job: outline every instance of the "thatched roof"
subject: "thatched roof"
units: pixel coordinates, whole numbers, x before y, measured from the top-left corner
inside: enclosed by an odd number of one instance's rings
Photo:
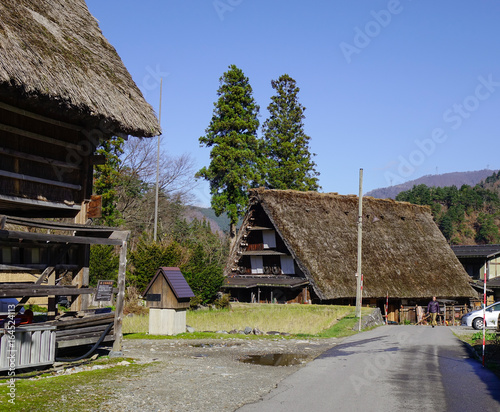
[[[401,202],[363,197],[363,237],[362,270],[364,277],[363,296],[375,298],[387,296],[402,298],[428,298],[434,295],[443,298],[473,297],[477,295],[470,286],[468,276],[433,220],[429,208]],[[260,205],[269,218],[299,266],[309,280],[319,298],[323,300],[353,297],[356,293],[358,197],[306,192],[256,189],[250,192],[250,209]],[[231,254],[234,261],[241,239],[237,238]],[[249,223],[250,210],[243,222],[243,227]]]
[[[40,114],[92,128],[102,127],[102,120],[106,121],[105,126],[111,134],[123,133],[141,137],[156,136],[161,131],[156,116],[127,71],[116,51],[104,37],[96,21],[89,11],[84,0],[8,0],[0,2],[0,101]]]

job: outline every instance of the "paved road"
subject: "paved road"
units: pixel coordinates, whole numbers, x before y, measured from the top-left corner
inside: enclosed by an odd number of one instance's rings
[[[384,326],[354,336],[347,339],[283,381],[261,401],[241,407],[238,412],[257,411],[261,412],[328,411],[384,411],[448,411],[452,412],[487,411],[500,412],[500,379],[482,367],[480,363],[470,358],[464,344],[453,335],[451,328],[423,326]]]

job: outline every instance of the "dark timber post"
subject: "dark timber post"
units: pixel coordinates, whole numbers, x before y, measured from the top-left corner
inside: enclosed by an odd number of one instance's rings
[[[359,328],[360,331],[361,327],[361,315],[362,293],[362,261],[361,257],[362,253],[362,195],[363,168],[359,170],[359,196],[358,225],[358,234],[357,257],[357,270],[356,274],[357,280],[356,303],[356,317],[360,317]]]

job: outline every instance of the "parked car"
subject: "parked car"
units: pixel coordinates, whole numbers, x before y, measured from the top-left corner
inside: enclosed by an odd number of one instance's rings
[[[483,329],[483,309],[479,309],[468,313],[463,316],[461,320],[461,325],[471,327],[475,329]],[[486,307],[485,312],[486,328],[496,328],[499,320],[500,310],[500,301]]]

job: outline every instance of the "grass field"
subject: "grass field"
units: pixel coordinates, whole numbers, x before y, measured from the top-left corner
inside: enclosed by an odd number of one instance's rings
[[[215,310],[205,309],[187,312],[187,324],[197,331],[220,331],[243,330],[247,327],[256,328],[264,332],[273,331],[285,332],[294,335],[321,335],[326,331],[331,329],[341,319],[354,318],[354,307],[350,306],[322,305],[293,305],[233,303],[230,309]],[[128,317],[124,318],[123,329],[124,334],[136,333],[145,335],[148,331],[148,315]],[[369,312],[369,307],[362,310]]]

